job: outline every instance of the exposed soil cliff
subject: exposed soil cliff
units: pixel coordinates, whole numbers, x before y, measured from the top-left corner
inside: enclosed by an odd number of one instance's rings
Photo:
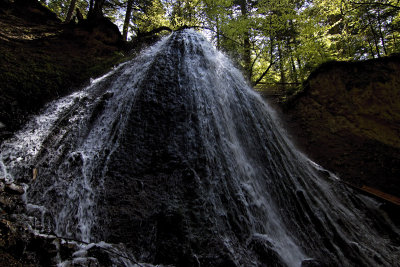
[[[70,92],[80,87],[84,82],[88,82],[90,77],[98,76],[123,59],[121,37],[117,27],[110,22],[104,21],[95,25],[85,22],[77,24],[62,24],[53,13],[34,1],[25,1],[19,6],[16,0],[15,5],[4,0],[0,8],[0,141],[19,128],[29,115],[36,112],[47,102]]]
[[[298,139],[298,143],[315,161],[339,175],[343,179],[357,186],[368,185],[400,197],[400,55],[391,57],[351,63],[347,62],[329,62],[319,67],[305,82],[303,91],[290,99],[287,104],[286,111],[289,115],[289,124],[292,128],[293,136]]]

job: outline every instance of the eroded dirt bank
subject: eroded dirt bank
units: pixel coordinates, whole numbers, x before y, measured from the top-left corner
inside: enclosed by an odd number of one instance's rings
[[[284,108],[290,130],[300,147],[314,160],[337,174],[343,179],[357,186],[370,186],[399,197],[400,191],[400,55],[360,62],[329,62],[319,67],[308,79],[303,86],[303,91],[290,99],[286,104]]]
[[[77,24],[73,23],[63,24],[53,13],[34,1],[19,5],[17,0],[14,4],[6,1],[0,5],[0,142],[9,136],[25,122],[29,116],[36,113],[49,101],[67,94],[79,88],[92,77],[96,77],[107,71],[114,65],[124,59],[122,38],[117,27],[110,22],[102,21],[94,25],[84,22]]]

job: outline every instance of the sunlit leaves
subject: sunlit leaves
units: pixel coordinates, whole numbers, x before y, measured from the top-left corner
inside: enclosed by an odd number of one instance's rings
[[[168,18],[166,16],[166,11],[164,6],[160,0],[151,0],[153,1],[142,2],[137,2],[134,8],[132,16],[132,30],[135,35],[141,32],[147,32],[161,26],[168,26],[169,24]]]
[[[228,53],[238,64],[251,69],[251,80],[255,81],[262,76],[265,82],[297,82],[306,78],[310,71],[318,65],[328,60],[357,60],[382,56],[400,52],[400,2],[396,0],[135,0],[130,26],[132,34],[149,31],[160,26],[168,26],[176,29],[182,26],[200,26],[208,29],[207,36],[221,49]],[[127,0],[106,0],[105,14],[117,23],[124,19]],[[49,0],[47,5],[61,17],[65,17],[70,1],[66,0]],[[88,3],[83,0],[78,0],[78,6],[85,15]],[[263,75],[268,68],[268,74]]]
[[[67,14],[68,10],[71,0],[49,0],[48,2],[47,0],[47,5],[51,11],[52,10],[55,14],[56,13],[58,17],[62,20],[64,20]],[[77,0],[76,4],[76,8],[77,8],[84,14],[85,14],[88,7],[88,5],[87,1],[83,0]]]

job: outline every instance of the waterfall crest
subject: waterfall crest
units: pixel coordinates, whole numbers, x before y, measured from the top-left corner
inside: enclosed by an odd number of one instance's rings
[[[84,90],[49,104],[43,114],[34,118],[25,128],[1,146],[1,173],[8,179],[29,182],[26,199],[29,212],[40,220],[43,230],[49,229],[59,236],[91,242],[123,243],[138,261],[156,264],[170,264],[181,266],[318,266],[396,266],[400,257],[399,229],[387,219],[374,200],[356,194],[339,182],[337,178],[308,159],[293,146],[279,126],[272,110],[247,84],[242,75],[223,54],[219,52],[201,35],[191,30],[184,30],[172,34],[144,52],[138,58],[121,65],[105,76],[94,81]],[[38,177],[31,182],[32,168],[38,169]]]

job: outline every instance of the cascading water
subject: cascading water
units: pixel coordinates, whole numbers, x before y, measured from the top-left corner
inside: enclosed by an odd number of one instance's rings
[[[399,229],[388,221],[374,200],[353,193],[332,176],[295,149],[278,125],[270,108],[246,83],[240,72],[199,34],[190,29],[173,33],[135,59],[120,66],[105,76],[95,81],[84,90],[50,104],[42,115],[35,118],[20,132],[1,146],[1,173],[9,180],[16,179],[30,184],[26,194],[28,211],[39,219],[42,227],[62,237],[91,242],[123,243],[139,262],[185,266],[397,266],[400,258]],[[36,169],[39,173],[32,182],[32,169]]]

